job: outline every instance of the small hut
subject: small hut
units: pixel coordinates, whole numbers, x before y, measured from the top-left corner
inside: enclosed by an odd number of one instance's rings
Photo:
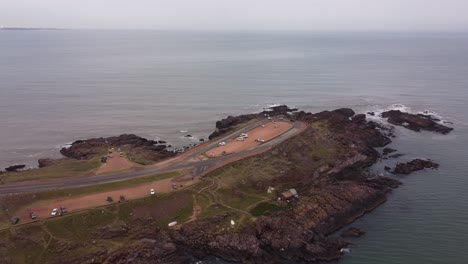
[[[299,196],[297,192],[293,187],[292,189],[290,189],[281,193],[281,198],[289,202],[293,200],[298,198]]]

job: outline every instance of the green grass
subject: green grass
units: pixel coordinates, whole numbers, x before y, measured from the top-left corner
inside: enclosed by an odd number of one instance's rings
[[[43,229],[38,225],[36,224],[34,225],[19,227],[14,230],[6,230],[1,233],[0,237],[0,241],[5,243],[5,247],[0,247],[0,257],[3,257],[5,259],[10,259],[14,263],[37,263],[37,256],[39,256],[46,246],[46,242],[43,237]]]
[[[67,158],[63,159],[57,160],[55,164],[42,168],[33,169],[15,172],[9,172],[0,174],[0,179],[4,184],[9,183],[22,181],[39,180],[44,180],[60,178],[65,178],[82,176],[91,173],[101,166],[100,158],[96,158],[89,160],[78,160]]]
[[[272,213],[278,211],[285,210],[289,207],[287,206],[285,206],[279,205],[275,203],[269,202],[264,202],[259,204],[252,209],[250,211],[252,215],[256,217],[264,215],[268,215]]]
[[[155,161],[150,159],[145,158],[145,157],[137,152],[133,151],[129,149],[124,149],[125,155],[128,160],[135,163],[143,165],[150,165],[155,163]]]
[[[46,226],[52,235],[57,238],[72,238],[76,239],[80,241],[86,241],[90,239],[92,233],[97,227],[106,225],[111,223],[115,221],[115,214],[111,212],[105,208],[96,208],[98,209],[93,209],[71,215],[69,217],[55,218],[51,219],[46,222]]]
[[[132,241],[132,237],[149,228],[154,228],[154,226],[142,225],[136,216],[137,211],[148,212],[154,216],[150,222],[144,222],[150,225],[154,224],[162,228],[167,228],[167,223],[174,221],[182,223],[188,220],[192,214],[193,208],[193,192],[189,190],[181,190],[175,192],[136,199],[122,203],[117,203],[102,207],[83,211],[49,219],[22,226],[15,226],[9,229],[0,231],[0,244],[5,246],[0,246],[0,258],[4,260],[10,260],[14,263],[44,263],[53,262],[59,259],[73,259],[77,257],[96,252],[104,248],[110,251],[114,250]],[[123,222],[130,226],[129,232],[112,239],[99,238],[104,227],[117,225]],[[69,244],[79,244],[70,250],[65,248]],[[142,216],[144,221],[146,216]]]

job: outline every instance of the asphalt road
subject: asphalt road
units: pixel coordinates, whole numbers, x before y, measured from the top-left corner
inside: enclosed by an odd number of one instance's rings
[[[194,149],[190,150],[179,157],[174,157],[174,162],[168,161],[165,166],[158,167],[158,165],[112,173],[102,175],[74,178],[66,178],[58,180],[26,182],[21,182],[3,185],[0,185],[0,195],[37,192],[46,190],[70,188],[88,186],[130,179],[132,178],[185,169],[194,169],[192,176],[198,176],[211,171],[222,165],[265,151],[273,146],[278,144],[293,136],[298,134],[305,129],[306,124],[299,122],[294,122],[293,128],[273,139],[253,148],[221,157],[198,161],[194,161],[196,158],[210,149],[217,146],[219,142],[225,141],[237,137],[240,133],[244,133],[269,121],[267,120],[262,120],[249,125],[233,133],[213,141],[209,141]]]

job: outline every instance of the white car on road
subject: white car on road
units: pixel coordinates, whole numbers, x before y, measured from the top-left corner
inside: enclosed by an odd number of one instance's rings
[[[220,146],[225,146],[226,144],[226,142],[222,141],[224,142],[220,142],[219,145]]]
[[[154,189],[150,189],[150,194],[153,195],[155,194],[155,190]]]
[[[51,216],[56,216],[58,212],[58,208],[54,208],[51,213]]]

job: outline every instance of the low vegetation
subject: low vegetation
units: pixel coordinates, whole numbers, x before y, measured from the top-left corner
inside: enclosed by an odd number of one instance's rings
[[[145,183],[157,181],[175,177],[180,175],[181,172],[175,171],[176,172],[171,172],[142,177],[126,180],[97,185],[66,189],[59,189],[35,193],[13,195],[2,197],[1,196],[2,202],[6,207],[10,213],[10,215],[14,215],[15,212],[24,210],[24,207],[36,203],[46,203],[49,201],[67,197],[68,198],[75,197],[112,190],[134,186],[137,186]],[[0,219],[2,223],[9,223],[10,220],[5,218],[3,214]]]
[[[46,167],[15,172],[5,172],[0,175],[0,184],[4,184],[23,181],[42,180],[47,180],[61,178],[67,178],[78,177],[92,174],[93,172],[101,166],[100,158],[94,158],[90,160],[79,160],[68,158],[55,160],[54,164]]]
[[[22,225],[0,231],[0,239],[1,243],[0,254],[5,262],[22,263],[41,263],[66,261],[68,256],[74,257],[84,255],[100,254],[112,251],[124,245],[133,240],[138,240],[139,235],[143,232],[157,232],[158,228],[167,228],[168,223],[174,221],[182,223],[188,220],[192,214],[193,208],[193,190],[182,190],[176,192],[157,195],[87,210],[58,217],[43,220],[26,225]],[[81,262],[90,261],[89,258]]]

